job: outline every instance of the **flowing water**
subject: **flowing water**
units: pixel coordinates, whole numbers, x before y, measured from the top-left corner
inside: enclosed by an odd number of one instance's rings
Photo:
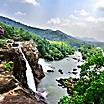
[[[27,83],[30,89],[31,89],[40,96],[43,96],[41,97],[45,98],[47,94],[45,91],[40,92],[36,91],[36,87],[35,82],[33,75],[32,70],[23,52],[22,51],[21,47],[22,47],[21,43],[19,42],[15,44],[18,44],[18,46],[14,46],[11,48],[15,48],[13,49],[18,48],[19,49],[26,63],[26,66],[27,70],[26,71]],[[11,45],[12,45],[12,44],[11,43]]]
[[[26,63],[26,66],[27,70],[26,71],[27,81],[29,88],[33,90],[35,92],[36,92],[36,88],[33,75],[31,68],[24,54],[21,49],[21,46],[19,49],[22,54],[23,57]]]
[[[57,104],[60,98],[63,96],[67,95],[67,89],[59,87],[57,81],[56,83],[56,79],[64,78],[75,77],[81,77],[79,76],[80,72],[80,69],[77,69],[78,73],[77,75],[72,74],[73,68],[77,68],[77,64],[78,65],[83,63],[80,61],[78,63],[78,60],[82,60],[82,56],[81,56],[80,52],[76,51],[74,55],[75,56],[70,56],[59,61],[54,61],[48,62],[43,59],[40,58],[39,60],[39,64],[41,64],[43,68],[43,70],[45,73],[45,77],[43,78],[38,86],[38,91],[36,91],[36,88],[33,75],[31,68],[24,54],[21,49],[21,47],[18,47],[23,56],[24,59],[26,63],[26,67],[27,69],[26,71],[27,81],[29,88],[33,90],[34,92],[39,93],[44,97],[46,96],[46,97],[48,104]],[[63,74],[61,74],[57,71],[60,69],[63,71]],[[47,73],[47,70],[54,70],[54,72]],[[76,57],[77,60],[74,60],[73,57]]]
[[[72,74],[73,68],[77,68],[77,65],[81,64],[81,61],[80,61],[78,63],[78,60],[74,60],[73,57],[76,57],[77,59],[80,58],[80,59],[81,60],[81,58],[82,58],[80,53],[78,52],[79,51],[75,52],[74,56],[70,56],[59,61],[54,61],[48,62],[43,59],[40,58],[39,60],[39,64],[41,64],[45,73],[45,76],[41,81],[38,87],[38,90],[41,91],[46,91],[47,93],[47,100],[49,104],[57,104],[60,98],[61,97],[65,95],[67,95],[67,91],[66,90],[68,89],[64,88],[59,87],[57,81],[56,83],[56,79],[64,78],[75,77],[79,77],[80,69],[77,69],[78,73],[77,75]],[[60,69],[62,69],[63,73],[64,74],[61,74],[57,71]],[[54,72],[52,72],[48,73],[47,70],[54,70]]]

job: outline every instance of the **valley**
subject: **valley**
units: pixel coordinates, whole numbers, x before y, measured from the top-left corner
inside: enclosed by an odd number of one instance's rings
[[[9,93],[14,102],[15,100],[14,96],[16,99],[20,99],[16,96],[19,95],[23,97],[22,99],[21,99],[23,103],[25,103],[23,99],[25,97],[30,99],[32,104],[81,104],[92,103],[101,104],[104,102],[103,97],[103,93],[104,65],[103,46],[104,42],[92,42],[80,40],[76,38],[66,34],[58,30],[55,31],[48,29],[45,30],[24,25],[7,18],[1,17],[0,18],[0,25],[4,31],[0,36],[0,73],[1,79],[4,79],[0,82],[4,88],[0,87],[1,95],[0,94],[1,101],[0,99],[1,104],[6,104],[7,100],[4,99],[6,98],[10,99],[8,95]],[[12,45],[18,47],[18,43],[22,43],[22,47],[17,49],[15,48],[12,49]],[[9,81],[14,79],[11,86],[9,86]],[[5,83],[7,83],[8,86],[7,91],[5,88]],[[19,87],[20,88],[17,90],[21,92],[16,93],[15,87],[16,89]],[[5,76],[9,79],[5,82]],[[26,104],[29,104],[28,100],[26,100]],[[10,79],[6,76],[11,75]],[[24,96],[24,93],[28,95]]]

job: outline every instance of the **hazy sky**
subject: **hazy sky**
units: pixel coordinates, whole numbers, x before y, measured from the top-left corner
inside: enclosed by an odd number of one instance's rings
[[[35,27],[48,28],[55,29],[59,29],[65,32],[66,33],[76,36],[83,37],[93,37],[98,40],[104,41],[104,0],[0,0],[0,15],[1,15],[12,18],[13,19],[21,22]]]

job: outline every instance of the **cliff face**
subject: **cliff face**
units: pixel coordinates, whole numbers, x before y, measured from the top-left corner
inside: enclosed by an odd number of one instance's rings
[[[25,42],[22,44],[23,48],[22,49],[30,65],[31,66],[34,77],[36,84],[37,85],[41,79],[45,76],[41,65],[38,64],[39,54],[38,50],[37,50],[36,46],[33,42],[29,41],[30,42]]]
[[[14,103],[17,104],[43,104],[45,103],[44,100],[40,94],[40,97],[38,93],[38,95],[28,88],[26,74],[26,64],[25,60],[24,60],[22,55],[19,50],[20,49],[13,49],[9,47],[10,48],[5,47],[5,49],[0,49],[0,95],[0,104],[10,104]],[[42,68],[38,63],[38,51],[34,44],[29,42],[29,48],[27,42],[25,43],[23,43],[23,47],[22,49],[26,56],[32,69],[33,74],[34,76],[34,80],[36,80],[36,82],[40,82],[38,81],[45,76],[44,75]],[[3,68],[2,62],[6,62],[4,61],[9,62],[7,61],[12,61],[13,63],[13,69],[11,71],[7,72],[4,67]],[[30,50],[30,46],[32,47]]]
[[[22,56],[22,55],[19,51],[18,49],[14,49],[8,48],[10,49],[0,49],[0,55],[4,56],[0,59],[2,61],[0,62],[5,61],[12,61],[13,63],[13,69],[12,73],[18,81],[20,81],[23,86],[25,87],[29,86],[27,85],[26,72],[25,74],[26,70],[26,65],[25,61]]]
[[[17,80],[15,78],[10,72],[6,71],[5,72],[1,72],[0,75],[0,104],[46,104],[42,101],[41,101],[34,96],[34,94],[30,94],[32,93],[27,89],[23,88],[20,82]]]

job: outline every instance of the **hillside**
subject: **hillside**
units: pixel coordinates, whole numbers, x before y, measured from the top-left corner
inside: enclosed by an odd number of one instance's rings
[[[64,42],[60,41],[52,41],[48,40],[45,38],[43,38],[34,33],[30,32],[27,31],[22,28],[17,28],[13,26],[5,24],[6,23],[0,22],[0,26],[1,26],[3,30],[4,28],[4,33],[0,35],[0,47],[2,47],[7,43],[5,42],[9,40],[7,39],[12,39],[13,42],[13,40],[16,41],[30,41],[30,40],[36,43],[33,44],[36,44],[37,49],[38,48],[40,55],[40,57],[44,58],[48,60],[58,60],[63,58],[74,53],[74,49],[73,47],[69,45]]]
[[[72,46],[80,46],[81,42],[82,44],[83,42],[79,40],[78,39],[64,33],[59,30],[54,31],[50,29],[42,29],[38,28],[25,25],[19,22],[17,22],[8,18],[0,16],[0,22],[7,23],[5,24],[10,25],[18,28],[22,28],[28,31],[28,32],[32,32],[42,37],[43,38],[45,38],[49,40],[63,41],[71,45]]]
[[[83,39],[77,38],[79,37],[76,38],[70,35],[68,35],[59,30],[54,31],[50,29],[42,29],[38,28],[25,25],[19,22],[17,22],[14,20],[1,16],[0,17],[0,22],[2,22],[8,25],[10,25],[14,27],[21,28],[25,29],[26,31],[34,33],[42,37],[43,38],[45,38],[49,40],[63,41],[72,46],[77,46],[78,47],[82,44],[86,43],[91,44],[93,44],[98,47],[102,47],[104,50],[104,42],[93,41],[92,39],[86,39],[88,40],[81,38]]]

